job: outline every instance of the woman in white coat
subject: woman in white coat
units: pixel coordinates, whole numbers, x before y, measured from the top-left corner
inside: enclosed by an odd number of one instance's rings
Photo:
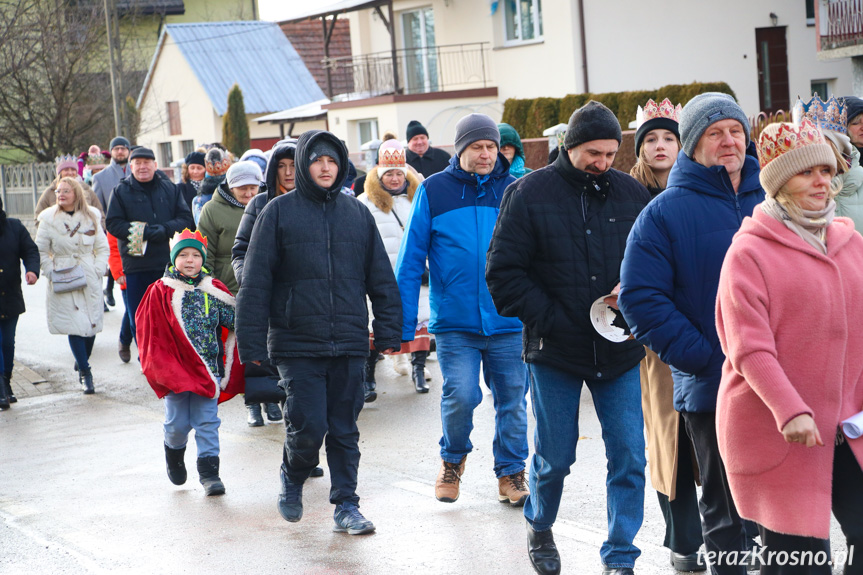
[[[88,206],[81,186],[74,178],[64,177],[58,182],[56,190],[57,203],[38,215],[39,224],[35,241],[39,249],[42,273],[49,281],[46,310],[50,334],[68,334],[69,345],[75,358],[80,381],[85,395],[94,393],[93,380],[89,360],[96,334],[103,329],[102,279],[107,268],[109,248],[105,234],[100,223],[100,213],[96,207]]]
[[[378,150],[378,164],[366,176],[362,193],[357,199],[368,207],[374,218],[392,266],[395,267],[406,221],[410,213],[412,200],[421,180],[406,164],[405,151],[399,140],[386,140]],[[430,348],[430,337],[427,330],[429,315],[427,291],[421,304],[418,328],[415,341],[403,343],[401,350],[393,355],[395,371],[406,376],[406,353],[411,353],[412,377],[417,393],[428,393],[429,387],[426,375],[425,364]],[[376,397],[375,366],[379,355],[372,345],[367,361],[364,381],[366,402],[374,401]]]

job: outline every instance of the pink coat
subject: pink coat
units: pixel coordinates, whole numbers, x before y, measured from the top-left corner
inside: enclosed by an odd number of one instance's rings
[[[739,514],[777,532],[819,538],[829,538],[834,441],[839,422],[863,410],[863,303],[860,298],[863,287],[863,239],[849,218],[836,218],[826,233],[827,256],[821,254],[778,221],[756,208],[752,218],[745,219],[725,258],[721,273],[716,312],[719,338],[726,356],[717,404],[717,439]],[[801,414],[812,414],[825,445],[810,448],[785,442],[780,430],[792,419]],[[863,466],[863,438],[849,441],[856,458]]]

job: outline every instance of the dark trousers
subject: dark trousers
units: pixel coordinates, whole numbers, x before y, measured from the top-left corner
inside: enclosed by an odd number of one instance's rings
[[[699,505],[702,518],[702,530],[706,551],[715,553],[737,551],[741,553],[746,550],[746,537],[744,525],[736,509],[727,479],[725,468],[720,455],[717,441],[715,421],[715,412],[699,413],[682,413],[686,426],[686,431],[694,449],[702,481],[702,496]],[[713,575],[745,575],[746,567],[723,565],[712,565]]]
[[[849,558],[851,549],[855,549],[852,563],[844,565],[844,575],[863,575],[863,471],[846,441],[835,447],[833,478],[832,505],[833,512],[845,535]],[[766,549],[762,556],[765,562],[760,571],[761,575],[832,575],[832,566],[825,561],[830,558],[830,540],[777,533],[759,525],[762,541]],[[775,559],[771,562],[768,553],[785,551],[790,556],[807,557],[803,565],[778,565]]]
[[[130,345],[133,340],[133,318],[130,317],[127,290],[121,288],[121,293],[124,305],[124,313],[121,321],[121,325],[119,337],[120,342],[125,345]]]
[[[105,292],[106,295],[112,293],[114,288],[115,281],[113,277],[110,272],[107,274],[107,278]]]
[[[2,370],[4,374],[12,374],[14,363],[15,341],[17,325],[19,315],[14,315],[0,321],[0,333],[2,333],[2,355],[3,359],[2,366]]]
[[[685,423],[681,420],[678,430],[678,453],[675,500],[670,501],[667,495],[657,491],[659,504],[665,519],[666,527],[665,537],[663,545],[677,553],[687,555],[696,553],[704,541],[701,528],[701,519],[698,506],[698,499],[689,439],[685,429]]]
[[[275,360],[281,380],[279,384],[287,391],[284,412],[286,435],[283,457],[283,463],[289,482],[301,485],[319,463],[319,451],[325,441],[328,468],[331,476],[330,502],[337,505],[343,502],[358,504],[359,498],[356,493],[358,469],[360,454],[358,446],[359,432],[356,421],[364,404],[363,379],[364,357],[327,357],[279,358]]]
[[[134,338],[135,332],[134,318],[138,307],[148,287],[163,276],[163,272],[156,270],[149,270],[140,272],[126,273],[126,298],[127,310],[130,315],[130,328]]]
[[[84,337],[75,335],[69,335],[68,338],[70,347],[77,363],[79,371],[85,372],[90,370],[89,359],[91,355],[95,340],[95,336]]]

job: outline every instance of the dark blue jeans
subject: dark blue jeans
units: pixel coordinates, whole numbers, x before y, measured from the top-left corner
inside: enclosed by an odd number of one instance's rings
[[[589,387],[600,424],[608,462],[606,483],[607,497],[608,537],[600,549],[602,564],[612,568],[632,568],[641,551],[632,543],[643,521],[646,464],[639,366],[634,367],[614,380],[583,380],[569,373],[546,365],[534,363],[529,365],[531,399],[536,422],[535,437],[535,451],[530,470],[530,495],[524,507],[524,515],[537,531],[550,529],[555,521],[562,496],[564,481],[576,459],[576,448],[579,436],[578,422],[582,383]]]
[[[79,371],[86,371],[90,370],[89,359],[91,355],[95,339],[95,336],[84,337],[75,335],[69,335],[68,338],[71,349],[77,363]]]
[[[126,289],[121,289],[121,293],[124,304],[124,313],[121,321],[121,325],[119,337],[120,342],[125,345],[129,345],[132,343],[134,334],[134,318],[130,312],[130,308]]]
[[[0,321],[0,333],[2,333],[2,362],[1,362],[3,374],[12,374],[14,363],[15,343],[17,323],[20,315],[15,315]]]
[[[286,434],[283,456],[283,464],[290,483],[302,484],[319,462],[319,451],[325,440],[328,466],[331,478],[330,502],[337,505],[343,502],[359,503],[356,491],[360,452],[358,447],[359,433],[356,420],[364,405],[363,380],[365,357],[328,357],[274,358],[281,379],[279,384],[286,392],[284,411]]]
[[[163,272],[156,270],[145,271],[126,274],[126,284],[127,288],[125,292],[127,313],[130,314],[130,328],[134,338],[135,332],[134,320],[137,309],[148,287],[163,276]]]

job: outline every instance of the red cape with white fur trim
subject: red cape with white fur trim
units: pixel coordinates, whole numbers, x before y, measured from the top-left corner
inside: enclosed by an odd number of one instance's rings
[[[138,308],[136,315],[136,334],[142,369],[149,383],[159,398],[163,398],[169,392],[180,393],[189,391],[208,398],[218,397],[219,404],[244,391],[244,368],[239,359],[234,332],[229,332],[224,341],[225,359],[225,375],[218,387],[214,375],[194,348],[184,330],[179,311],[185,285],[163,277],[148,288]],[[197,287],[212,297],[233,304],[234,298],[223,282],[206,276]]]

